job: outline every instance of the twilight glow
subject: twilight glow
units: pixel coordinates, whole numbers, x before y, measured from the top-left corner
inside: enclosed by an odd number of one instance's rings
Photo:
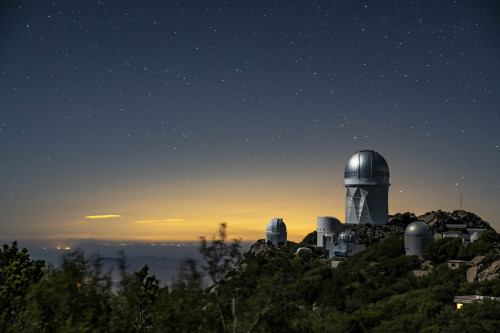
[[[115,215],[109,214],[111,215],[93,215],[85,216],[85,218],[90,219],[97,219],[110,218],[121,217],[121,215]]]

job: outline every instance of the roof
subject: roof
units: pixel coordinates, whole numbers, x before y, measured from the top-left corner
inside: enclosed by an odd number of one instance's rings
[[[454,298],[453,302],[457,303],[461,303],[464,304],[476,302],[484,299],[488,299],[500,301],[500,297],[496,297],[477,295],[467,295],[463,296],[454,296]]]
[[[409,224],[408,225],[405,230],[404,235],[406,237],[414,237],[433,236],[432,228],[424,222],[422,221],[416,221]]]
[[[389,168],[385,159],[377,152],[370,150],[363,150],[354,154],[347,163],[345,168],[344,179],[345,185],[384,185],[389,186]]]
[[[465,224],[446,224],[446,227],[448,228],[463,229],[464,229],[468,226]]]
[[[274,218],[267,224],[266,229],[266,233],[286,233],[286,226],[282,219],[280,218]]]

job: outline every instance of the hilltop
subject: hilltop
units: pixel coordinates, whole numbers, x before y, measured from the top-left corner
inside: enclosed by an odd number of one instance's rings
[[[493,230],[489,223],[483,220],[478,216],[473,213],[462,210],[456,210],[452,212],[439,211],[433,211],[417,216],[413,213],[408,212],[389,215],[389,220],[387,225],[345,225],[345,230],[352,230],[356,232],[361,243],[370,244],[381,240],[396,232],[403,232],[409,223],[419,220],[428,224],[432,229],[434,233],[439,233],[446,230],[446,224],[464,224],[469,228],[477,228]]]

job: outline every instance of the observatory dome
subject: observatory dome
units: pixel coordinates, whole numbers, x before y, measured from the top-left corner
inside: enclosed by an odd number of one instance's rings
[[[287,239],[287,233],[286,226],[282,219],[276,218],[274,218],[267,224],[266,229],[265,235],[266,243],[270,241],[271,242],[276,245],[282,242],[286,243]]]
[[[404,240],[406,255],[417,255],[422,257],[426,248],[433,243],[433,231],[429,225],[422,221],[416,221],[411,223],[406,227],[404,235]]]
[[[286,226],[282,219],[274,218],[268,223],[266,228],[266,232],[270,232],[275,233],[275,232],[282,233],[286,233]]]
[[[384,185],[389,186],[389,168],[385,159],[377,152],[370,150],[363,150],[354,154],[346,164],[344,176],[346,186],[351,185]]]
[[[429,236],[433,236],[433,233],[431,227],[424,222],[422,221],[416,221],[411,223],[406,227],[404,235],[406,236],[415,237]]]
[[[357,236],[355,232],[350,230],[345,230],[339,234],[337,241],[340,243],[356,243],[357,239]]]

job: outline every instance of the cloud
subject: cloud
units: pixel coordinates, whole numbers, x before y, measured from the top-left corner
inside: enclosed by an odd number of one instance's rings
[[[182,222],[185,220],[179,219],[162,219],[154,220],[156,219],[152,219],[150,220],[138,220],[133,222],[133,223],[142,224],[158,223],[167,222]]]
[[[95,219],[110,218],[121,217],[121,215],[114,215],[111,214],[107,215],[93,215],[85,216],[85,218],[90,219]]]

